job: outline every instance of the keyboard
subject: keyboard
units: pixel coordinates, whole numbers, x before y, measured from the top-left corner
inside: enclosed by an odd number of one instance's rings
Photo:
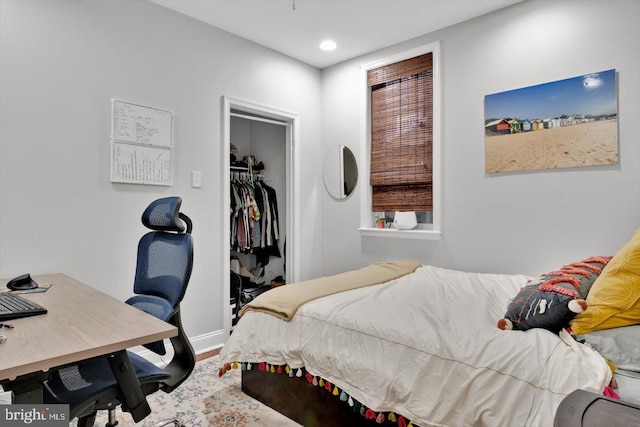
[[[47,313],[47,310],[41,306],[18,295],[8,292],[0,293],[0,321],[14,319],[31,316],[43,314]]]

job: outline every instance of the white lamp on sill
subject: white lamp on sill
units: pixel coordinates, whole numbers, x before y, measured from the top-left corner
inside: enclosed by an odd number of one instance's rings
[[[407,230],[414,229],[417,225],[417,220],[416,215],[414,211],[408,211],[404,212],[396,211],[394,215],[394,220],[393,222],[396,229],[403,230]]]

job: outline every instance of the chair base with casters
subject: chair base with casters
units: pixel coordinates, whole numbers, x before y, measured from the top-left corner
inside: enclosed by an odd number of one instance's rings
[[[119,405],[124,412],[129,412],[136,423],[145,418],[151,411],[145,397],[159,390],[170,393],[189,377],[195,366],[195,354],[181,323],[180,306],[190,278],[193,261],[192,223],[188,217],[179,211],[182,200],[178,197],[169,197],[153,201],[142,215],[142,223],[152,231],[144,235],[139,241],[134,288],[135,296],[126,301],[130,305],[177,327],[178,335],[169,339],[174,353],[168,365],[161,368],[130,351],[122,351],[88,360],[53,371],[47,380],[43,381],[43,403],[48,404],[69,404],[71,419],[78,418],[78,427],[90,427],[94,425],[98,410],[109,411],[106,427],[117,426],[115,411]],[[164,341],[158,341],[143,346],[160,355],[166,355]],[[157,423],[156,426],[185,426],[178,418]]]

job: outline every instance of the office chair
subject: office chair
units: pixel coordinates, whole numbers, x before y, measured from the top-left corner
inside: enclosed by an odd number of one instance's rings
[[[174,354],[169,364],[162,369],[134,353],[126,351],[137,376],[143,396],[138,395],[139,391],[136,387],[119,386],[111,368],[122,369],[127,368],[115,361],[113,355],[93,359],[63,368],[51,374],[50,378],[43,383],[43,399],[45,404],[70,404],[70,419],[78,417],[78,427],[89,427],[94,425],[97,410],[109,410],[107,427],[117,426],[114,409],[118,406],[130,413],[136,423],[149,415],[150,409],[144,397],[160,389],[168,394],[187,379],[195,365],[195,354],[181,324],[180,306],[191,275],[193,259],[192,226],[191,220],[180,211],[181,197],[169,197],[153,201],[142,214],[142,223],[152,231],[144,235],[139,242],[133,296],[125,302],[178,327],[178,335],[170,339]],[[150,350],[160,355],[167,354],[163,340],[145,345]],[[172,420],[155,425],[168,425],[183,426],[180,420]]]

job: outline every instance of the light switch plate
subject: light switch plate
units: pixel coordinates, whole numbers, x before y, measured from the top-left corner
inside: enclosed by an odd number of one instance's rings
[[[202,186],[202,172],[200,171],[192,171],[191,176],[191,184],[193,188],[201,188]]]

